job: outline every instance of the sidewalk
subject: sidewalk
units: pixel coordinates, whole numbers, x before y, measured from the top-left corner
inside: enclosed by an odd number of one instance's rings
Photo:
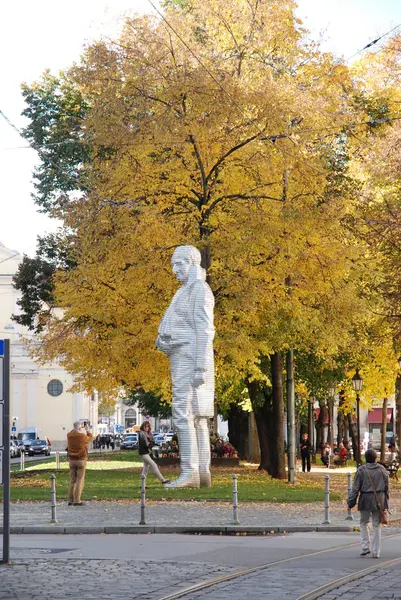
[[[353,510],[354,521],[346,520],[347,513],[345,501],[332,502],[330,506],[330,524],[324,524],[324,503],[244,503],[239,505],[238,512],[239,526],[233,526],[233,509],[230,503],[195,501],[148,501],[146,508],[146,525],[140,526],[140,501],[87,502],[83,507],[68,507],[66,500],[57,504],[57,524],[51,524],[51,510],[49,502],[20,502],[11,504],[11,529],[13,533],[133,533],[141,532],[170,533],[194,532],[215,533],[245,532],[254,533],[294,531],[352,531],[359,523],[359,514]],[[391,520],[399,520],[401,516],[401,502],[392,505]],[[2,511],[0,511],[0,523],[2,526]]]

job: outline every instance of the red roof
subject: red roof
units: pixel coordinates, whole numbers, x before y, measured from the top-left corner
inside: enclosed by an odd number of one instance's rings
[[[368,412],[368,423],[371,424],[377,424],[382,423],[382,413],[383,409],[381,408],[376,408]],[[393,414],[393,410],[394,409],[391,408],[387,409],[387,417],[386,421],[387,423],[391,423]]]

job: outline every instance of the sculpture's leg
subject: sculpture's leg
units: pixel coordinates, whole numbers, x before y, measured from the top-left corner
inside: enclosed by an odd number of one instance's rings
[[[194,424],[190,422],[184,427],[178,429],[178,437],[180,457],[181,473],[177,479],[168,484],[163,487],[169,489],[183,487],[194,487],[199,488],[200,484],[199,471],[199,457],[197,439]]]
[[[194,370],[194,364],[193,351],[186,347],[170,356],[170,362],[172,379],[173,397],[173,421],[178,433],[179,446],[181,469],[181,474],[178,479],[164,486],[166,488],[191,487],[199,487],[199,456],[197,438],[194,423],[194,419],[192,403],[193,399],[193,389],[192,382]]]
[[[210,487],[211,483],[210,462],[211,462],[210,441],[210,437],[208,421],[209,421],[208,417],[195,417],[195,425],[199,456],[199,465],[200,487]]]

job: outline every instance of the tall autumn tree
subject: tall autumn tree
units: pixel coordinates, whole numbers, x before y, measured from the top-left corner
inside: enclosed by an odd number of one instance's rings
[[[203,264],[216,297],[216,374],[223,378],[236,374],[246,382],[258,420],[263,465],[273,476],[284,477],[282,365],[280,353],[290,347],[324,354],[338,352],[339,338],[344,345],[350,338],[349,315],[365,309],[357,290],[358,275],[353,266],[362,252],[343,223],[353,209],[347,184],[343,157],[347,127],[364,112],[348,104],[353,87],[346,68],[308,44],[291,2],[191,0],[183,8],[170,4],[162,21],[149,16],[128,19],[118,42],[98,42],[88,47],[80,64],[69,71],[68,77],[86,103],[81,128],[90,149],[85,195],[73,199],[63,213],[67,229],[74,232],[74,269],[58,271],[53,279],[57,301],[63,312],[48,319],[48,328],[38,352],[43,359],[58,357],[84,387],[110,391],[124,384],[133,390],[137,383],[166,397],[170,396],[167,362],[154,348],[158,322],[176,287],[168,264],[174,247],[189,242],[201,248]]]

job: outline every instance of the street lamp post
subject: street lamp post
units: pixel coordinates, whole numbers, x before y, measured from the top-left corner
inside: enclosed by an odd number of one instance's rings
[[[397,376],[396,381],[395,390],[396,388],[395,399],[395,419],[393,423],[393,436],[398,446],[401,442],[401,382],[401,355],[398,360],[400,371]]]
[[[359,369],[356,369],[356,372],[352,379],[353,388],[356,393],[356,398],[357,420],[357,454],[356,458],[357,466],[360,466],[361,462],[360,439],[360,398],[359,394],[362,389],[363,383],[363,379],[359,373]]]
[[[328,441],[332,450],[334,443],[334,407],[335,397],[337,389],[335,385],[331,385],[328,391],[330,398],[328,403],[329,413],[329,430]]]
[[[315,400],[313,395],[312,394],[309,396],[308,407],[308,429],[309,439],[312,445],[312,450],[313,454],[315,453],[314,444],[314,415],[313,411],[314,407],[314,402]]]

